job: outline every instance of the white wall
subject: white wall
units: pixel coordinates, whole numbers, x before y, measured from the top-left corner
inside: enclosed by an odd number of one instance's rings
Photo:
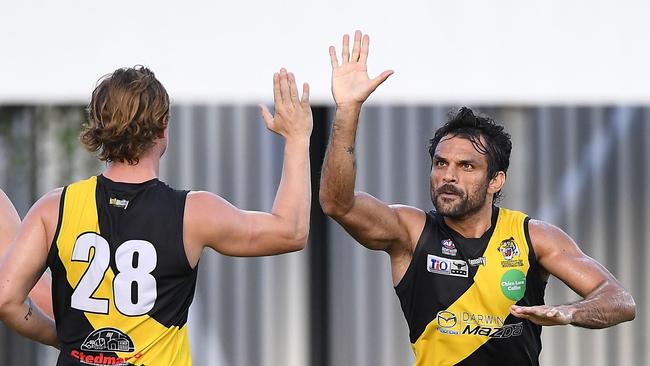
[[[314,102],[330,102],[329,85],[330,70],[327,49],[331,43],[339,46],[342,33],[362,29],[371,35],[370,71],[374,75],[390,67],[397,72],[373,97],[373,101],[428,103],[558,103],[650,102],[648,86],[650,79],[650,2],[628,0],[611,1],[591,0],[527,2],[511,0],[483,1],[384,0],[330,1],[221,1],[203,2],[196,0],[96,1],[82,0],[42,1],[5,1],[0,6],[0,103],[23,102],[86,102],[98,77],[118,67],[145,64],[153,68],[176,102],[199,102],[236,103],[268,101],[271,96],[271,74],[280,67],[286,66],[312,85]]]

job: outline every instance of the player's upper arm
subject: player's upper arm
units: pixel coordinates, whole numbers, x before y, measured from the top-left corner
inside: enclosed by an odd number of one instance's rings
[[[618,284],[612,274],[599,263],[582,252],[577,245],[565,232],[553,225],[537,220],[529,220],[529,227],[530,238],[539,262],[548,273],[554,275],[581,296],[585,297],[603,283],[607,281]]]
[[[0,264],[0,276],[3,280],[0,286],[0,302],[23,302],[45,270],[49,248],[48,239],[55,228],[61,191],[57,190],[47,194],[32,207],[21,224],[17,233]]]
[[[20,223],[20,218],[13,205],[5,194],[5,193],[0,190],[0,259],[2,258],[15,236]]]
[[[417,208],[404,205],[388,205],[369,194],[364,192],[355,192],[353,205],[348,211],[340,215],[331,215],[344,229],[360,243],[371,250],[382,250],[391,253],[402,251],[411,251],[421,232],[425,221],[425,213]]]
[[[203,247],[210,247],[223,254],[234,256],[259,256],[280,254],[300,250],[305,246],[307,237],[289,222],[276,215],[264,212],[243,210],[239,209],[222,198],[210,192],[190,192],[187,197],[184,220],[184,239],[189,250],[190,261],[197,259]]]

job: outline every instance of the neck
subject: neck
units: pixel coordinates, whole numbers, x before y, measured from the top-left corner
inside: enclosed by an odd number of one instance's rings
[[[159,166],[160,158],[154,159],[149,155],[140,158],[138,164],[132,165],[125,162],[112,162],[108,164],[107,168],[103,173],[104,176],[112,181],[128,183],[140,183],[159,177]]]
[[[486,203],[480,210],[479,210],[474,213],[459,219],[455,219],[447,217],[444,217],[445,223],[452,229],[466,238],[480,238],[485,232],[489,230],[492,224],[492,202]]]

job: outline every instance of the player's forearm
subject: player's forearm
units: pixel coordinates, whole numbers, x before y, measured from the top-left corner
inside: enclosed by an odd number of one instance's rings
[[[636,305],[631,295],[619,285],[608,281],[604,283],[591,293],[585,299],[570,305],[566,305],[571,313],[571,324],[577,326],[587,328],[605,328],[627,321],[634,319],[636,311]]]
[[[302,138],[286,139],[282,175],[272,210],[273,214],[281,218],[288,239],[294,241],[298,249],[304,247],[308,235],[309,227],[311,200],[311,182],[309,152],[309,136]]]
[[[3,305],[0,313],[3,321],[6,325],[22,335],[38,342],[59,348],[59,341],[57,337],[55,324],[53,320],[45,315],[28,297],[24,302],[15,304],[11,303]]]
[[[319,196],[321,205],[325,213],[330,216],[339,216],[345,214],[352,206],[354,202],[354,191],[356,175],[356,134],[360,109],[360,105],[346,108],[337,108],[335,118],[332,129],[330,141],[321,173],[321,182]]]
[[[53,318],[53,308],[51,292],[51,282],[48,272],[44,273],[36,284],[29,293],[29,297],[38,308],[48,317]]]

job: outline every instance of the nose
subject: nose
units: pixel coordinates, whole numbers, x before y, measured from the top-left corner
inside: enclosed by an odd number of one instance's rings
[[[448,183],[453,183],[457,182],[457,176],[456,171],[450,164],[443,169],[442,174],[442,178],[443,182]]]

